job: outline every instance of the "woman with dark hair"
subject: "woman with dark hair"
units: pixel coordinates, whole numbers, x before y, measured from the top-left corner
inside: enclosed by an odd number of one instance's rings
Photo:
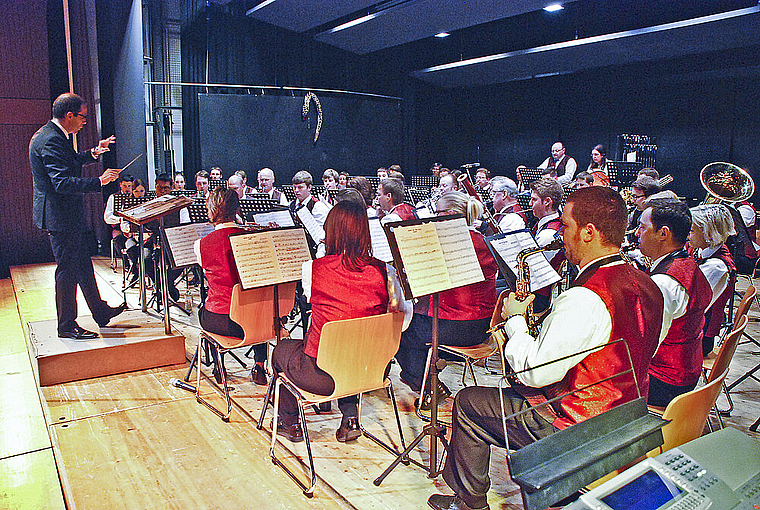
[[[594,177],[594,185],[610,186],[610,183],[607,171],[607,150],[605,146],[601,144],[597,144],[592,150],[590,163],[587,172]]]
[[[334,389],[334,382],[331,376],[319,368],[316,363],[322,327],[326,322],[377,315],[392,310],[402,310],[411,316],[411,304],[403,300],[402,291],[394,269],[371,255],[371,241],[366,210],[362,205],[350,200],[337,202],[325,220],[325,237],[326,256],[303,264],[302,282],[305,296],[311,302],[312,310],[311,324],[304,341],[287,338],[281,339],[273,351],[272,362],[275,372],[282,372],[301,389],[320,395],[330,395]],[[293,442],[303,441],[303,432],[298,420],[298,403],[289,391],[281,389],[277,433]],[[351,396],[337,400],[343,417],[335,438],[341,442],[356,439],[360,434],[357,417],[358,396]]]
[[[247,232],[234,222],[239,209],[239,199],[235,190],[218,187],[211,191],[206,202],[207,216],[216,229],[197,241],[194,246],[197,258],[204,271],[208,286],[208,292],[205,302],[199,309],[199,321],[202,328],[211,333],[240,338],[244,338],[244,332],[239,324],[230,319],[230,307],[233,288],[240,280],[234,259],[229,238],[232,234]],[[255,364],[251,372],[251,378],[254,383],[260,385],[268,385],[264,365],[267,353],[267,343],[253,346]]]
[[[441,345],[462,346],[471,346],[484,342],[487,338],[492,314],[496,305],[496,278],[498,267],[487,246],[483,235],[475,229],[474,224],[483,213],[484,207],[478,199],[463,193],[449,192],[442,195],[436,203],[436,211],[438,215],[464,214],[470,229],[470,236],[484,276],[484,281],[445,291],[439,294],[439,336]],[[421,387],[424,374],[429,344],[432,334],[432,319],[433,313],[432,302],[423,307],[415,306],[415,312],[409,328],[402,334],[400,346],[396,358],[401,368],[401,380],[415,392],[424,393],[424,397],[417,402],[418,407],[423,410],[429,409],[431,392],[426,388]],[[437,389],[439,396],[438,403],[441,405],[450,392],[440,380]]]

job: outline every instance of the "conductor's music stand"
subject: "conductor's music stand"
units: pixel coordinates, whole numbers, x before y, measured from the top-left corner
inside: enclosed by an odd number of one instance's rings
[[[610,185],[619,189],[631,186],[638,176],[638,172],[643,168],[643,163],[637,161],[633,162],[625,161],[607,161],[607,173],[610,179]]]
[[[406,299],[432,296],[432,326],[431,353],[428,371],[431,395],[431,420],[424,426],[422,431],[373,483],[378,486],[399,463],[411,461],[408,454],[426,437],[430,436],[429,466],[425,466],[431,479],[441,473],[438,466],[437,443],[439,439],[446,449],[445,428],[439,424],[437,416],[438,398],[437,392],[438,380],[437,368],[439,337],[439,322],[438,313],[440,292],[482,281],[484,277],[472,243],[467,224],[463,215],[448,216],[390,222],[383,226],[388,239],[397,273],[401,281]],[[425,387],[420,391],[424,395]]]

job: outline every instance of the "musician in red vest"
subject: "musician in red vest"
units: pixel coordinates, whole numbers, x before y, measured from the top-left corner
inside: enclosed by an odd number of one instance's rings
[[[663,323],[660,335],[660,344],[650,365],[648,404],[665,408],[673,398],[694,389],[700,377],[702,368],[702,332],[705,320],[705,313],[712,297],[710,285],[695,261],[684,248],[691,228],[691,217],[688,206],[676,199],[651,200],[641,216],[637,232],[641,252],[653,260],[650,270],[651,277],[663,293]]]
[[[532,229],[532,233],[539,247],[543,247],[551,243],[560,232],[562,224],[560,219],[558,210],[564,193],[562,187],[554,178],[544,177],[530,184],[531,194],[530,205],[534,215],[539,220]],[[536,295],[534,303],[534,312],[541,312],[549,307],[551,292],[551,285],[536,291]],[[563,250],[543,251],[552,268],[558,271],[565,259]]]
[[[728,237],[735,234],[734,223],[730,212],[725,205],[717,204],[707,204],[695,207],[690,210],[692,217],[692,226],[689,236],[689,244],[694,253],[700,268],[710,284],[712,295],[710,306],[706,315],[706,322],[704,327],[703,348],[703,356],[709,354],[714,347],[714,338],[719,332],[725,317],[724,308],[734,291],[736,279],[736,267],[733,259],[725,243]]]
[[[199,309],[199,321],[202,328],[209,332],[243,339],[244,333],[240,325],[232,321],[229,314],[233,287],[240,282],[229,239],[230,235],[247,232],[234,222],[239,210],[239,199],[237,193],[231,189],[219,187],[210,192],[206,204],[209,221],[215,226],[215,230],[194,243],[195,251],[208,283],[208,292],[205,302]],[[252,381],[259,385],[267,385],[267,380],[264,365],[267,355],[267,344],[260,344],[253,347],[255,364],[251,373]]]
[[[415,207],[403,202],[404,194],[404,186],[403,181],[393,178],[386,179],[382,179],[378,185],[378,200],[380,207],[386,214],[381,218],[383,224],[393,221],[398,221],[417,218]]]
[[[629,369],[628,346],[636,375],[623,374],[569,395],[553,404],[535,408],[507,421],[507,439],[502,426],[499,390],[493,387],[468,387],[459,391],[454,402],[452,435],[443,475],[444,479],[456,494],[449,496],[440,494],[431,496],[427,503],[434,509],[488,509],[486,494],[490,485],[488,476],[491,445],[516,449],[613,408],[647,393],[649,364],[657,346],[662,321],[663,297],[649,276],[622,261],[619,252],[626,225],[626,209],[620,194],[607,187],[591,187],[578,190],[569,196],[562,217],[566,258],[581,268],[573,287],[558,296],[536,339],[530,335],[524,315],[532,296],[520,302],[512,293],[505,301],[502,314],[506,320],[505,331],[509,339],[505,346],[505,357],[515,371],[528,370],[517,375],[519,383],[502,391],[507,413],[514,413],[545,402],[549,399],[582,388]],[[570,357],[537,369],[529,368],[566,356]],[[596,347],[601,348],[589,354],[581,352]],[[611,343],[621,337],[625,342]]]
[[[299,387],[319,395],[328,395],[333,392],[335,383],[331,376],[318,367],[316,361],[322,327],[326,322],[382,314],[392,310],[403,310],[407,315],[404,328],[411,318],[411,303],[403,300],[403,292],[392,267],[371,256],[371,241],[368,220],[365,207],[357,201],[344,200],[337,203],[330,211],[325,222],[326,240],[326,256],[304,263],[302,279],[303,290],[312,307],[311,323],[305,341],[287,338],[279,341],[272,354],[272,362],[275,372],[282,372]],[[283,389],[280,393],[277,433],[294,442],[303,441],[303,432],[299,422],[297,401],[289,391]],[[353,440],[361,435],[358,423],[357,396],[338,399],[338,405],[342,414],[341,426],[336,433],[336,439],[341,442]]]
[[[520,210],[520,206],[516,198],[519,192],[517,186],[513,180],[502,176],[497,176],[491,179],[491,194],[495,213],[494,217],[503,233],[526,228],[528,222],[525,213]]]
[[[470,227],[469,233],[484,276],[484,281],[445,291],[439,294],[439,336],[441,345],[470,346],[484,342],[488,337],[487,332],[496,302],[496,276],[498,267],[485,242],[483,235],[475,229],[474,222],[483,214],[483,206],[476,198],[462,193],[448,191],[435,203],[438,215],[457,214],[464,214]],[[432,335],[432,319],[433,313],[432,302],[425,302],[424,308],[415,307],[415,313],[408,330],[403,333],[396,359],[401,368],[401,380],[416,392],[425,394],[416,404],[423,410],[429,409],[431,391],[427,387],[422,392],[422,382],[424,375],[428,350]],[[438,392],[439,396],[438,403],[441,405],[450,392],[439,379]]]
[[[573,158],[566,155],[566,150],[563,143],[559,141],[553,144],[551,148],[551,156],[545,159],[538,168],[545,169],[554,169],[556,173],[557,179],[561,184],[569,184],[573,179],[577,170],[577,163]]]

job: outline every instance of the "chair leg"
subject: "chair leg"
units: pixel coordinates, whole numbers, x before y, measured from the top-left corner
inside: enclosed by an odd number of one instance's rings
[[[218,369],[221,375],[221,382],[223,390],[221,392],[215,385],[210,385],[216,393],[225,398],[227,405],[227,409],[226,414],[216,408],[207,400],[200,396],[201,364],[201,355],[198,356],[197,373],[197,381],[195,394],[197,402],[202,404],[220,417],[224,422],[228,422],[231,414],[232,404],[226,377],[226,372],[223,361],[223,356],[219,347],[215,351],[215,356]],[[202,333],[199,342],[209,342]]]
[[[261,414],[257,423],[257,429],[262,429],[265,418],[266,412],[272,397],[272,392],[274,391],[275,383],[277,379],[277,373],[273,371],[267,391],[264,404],[262,408]]]
[[[359,427],[363,435],[367,437],[393,455],[397,456],[402,453],[365,429],[361,421],[362,399],[363,395],[359,393],[358,416],[358,421]],[[392,383],[388,387],[388,393],[393,406],[402,449],[402,451],[406,449],[405,442],[401,426],[400,418],[396,404],[395,396],[392,387]],[[405,465],[409,465],[409,459],[405,457],[402,461]]]
[[[478,386],[475,373],[474,371],[473,362],[472,358],[467,357],[466,359],[465,357],[466,365],[463,369],[463,375],[466,370],[469,366],[470,373],[474,384],[474,386]],[[463,378],[463,383],[464,381],[464,376]]]

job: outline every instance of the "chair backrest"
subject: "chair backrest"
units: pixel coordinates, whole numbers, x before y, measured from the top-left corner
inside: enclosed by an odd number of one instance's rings
[[[753,285],[749,285],[746,290],[736,310],[733,323],[734,330],[737,329],[740,319],[746,315],[757,293],[756,289]]]
[[[275,338],[276,334],[274,316],[274,286],[268,286],[244,291],[239,283],[233,287],[230,309],[230,318],[241,326],[245,334],[243,344],[248,345],[265,342]],[[294,303],[297,281],[278,285],[279,316],[289,312]]]
[[[728,372],[726,371],[705,386],[698,387],[691,391],[678,396],[669,403],[661,417],[670,421],[662,430],[664,442],[660,450],[656,449],[647,455],[653,456],[686,443],[701,436],[709,414],[721,390],[722,384]]]
[[[351,395],[373,390],[383,387],[385,370],[390,361],[399,349],[404,314],[399,312],[390,312],[384,314],[367,317],[327,322],[322,328],[316,364],[323,370],[332,376],[335,382],[335,389],[332,395],[341,396]]]
[[[738,343],[748,322],[748,318],[745,314],[738,322],[738,325],[729,334],[721,346],[710,370],[707,377],[707,383],[711,382],[721,374],[728,369]]]

